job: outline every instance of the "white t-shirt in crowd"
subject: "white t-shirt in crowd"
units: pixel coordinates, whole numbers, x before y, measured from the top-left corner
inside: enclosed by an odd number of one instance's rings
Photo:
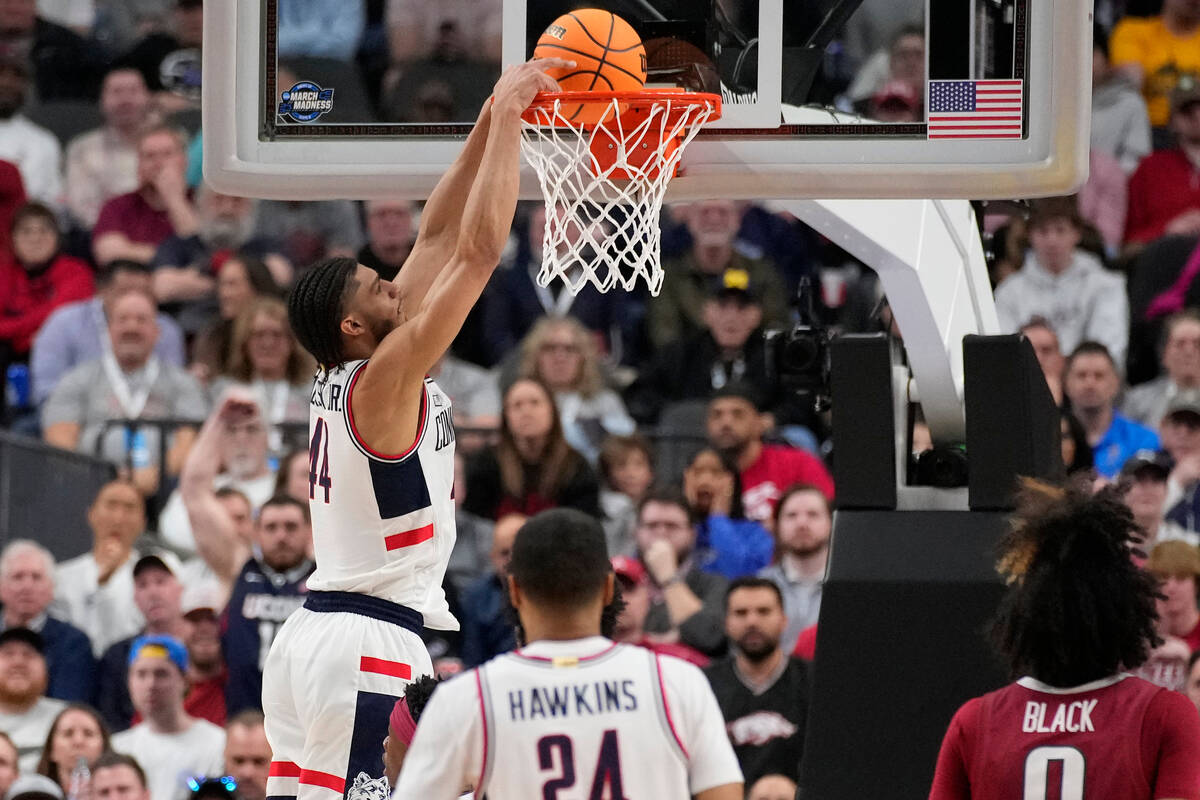
[[[133,550],[125,563],[118,567],[103,586],[99,585],[99,568],[90,552],[57,565],[55,579],[55,596],[52,608],[53,615],[83,630],[91,640],[95,656],[99,658],[110,645],[122,639],[138,634],[144,628],[144,619],[133,599],[133,566],[141,555]]]
[[[190,726],[183,732],[171,734],[157,733],[144,721],[127,730],[113,735],[112,746],[115,751],[132,756],[145,770],[151,800],[186,800],[190,794],[187,779],[195,777],[217,777],[224,774],[225,733],[223,729],[205,720],[193,718]]]
[[[60,700],[43,697],[38,699],[34,706],[22,714],[0,713],[0,730],[9,736],[18,752],[18,765],[21,773],[34,772],[40,759],[47,736],[55,718],[66,707],[66,703]]]

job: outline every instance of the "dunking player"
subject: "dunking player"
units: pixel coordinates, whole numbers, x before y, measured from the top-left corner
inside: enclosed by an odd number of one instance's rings
[[[996,642],[1015,673],[1026,676],[1010,686],[967,702],[956,714],[942,743],[930,800],[1007,800],[1057,797],[1066,800],[1151,800],[1200,798],[1200,719],[1187,697],[1120,672],[1143,663],[1155,638],[1155,579],[1132,564],[1129,548],[1138,531],[1130,514],[1112,492],[1093,497],[1030,482],[1024,489],[1014,526],[1002,544],[1001,570],[1012,582],[995,624]]]
[[[581,512],[563,509],[539,513],[518,532],[511,554],[509,594],[529,644],[440,685],[424,710],[400,774],[395,797],[452,800],[464,785],[473,785],[476,797],[505,800],[541,797],[742,799],[742,777],[716,701],[703,674],[692,664],[633,646],[615,643],[600,635],[603,611],[614,595],[614,581],[600,524]]]
[[[263,692],[266,731],[273,753],[268,796],[339,797],[361,772],[373,778],[382,774],[382,745],[392,707],[410,680],[433,669],[419,634],[424,624],[436,629],[458,629],[440,587],[455,538],[452,495],[454,436],[448,396],[425,376],[455,337],[495,268],[509,233],[518,191],[520,116],[538,92],[558,89],[544,69],[571,65],[569,61],[545,59],[509,68],[499,80],[463,150],[429,198],[412,253],[394,281],[383,281],[374,271],[349,259],[333,259],[316,265],[299,280],[289,299],[289,319],[298,339],[320,364],[311,398],[309,483],[316,567],[305,603],[281,628],[266,662]]]

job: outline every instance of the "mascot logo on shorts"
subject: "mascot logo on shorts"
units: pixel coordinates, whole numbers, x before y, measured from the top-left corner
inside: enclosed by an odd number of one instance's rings
[[[323,89],[316,84],[308,81],[297,82],[291,89],[282,92],[278,110],[280,116],[290,117],[294,121],[304,123],[312,122],[332,109],[333,88]]]

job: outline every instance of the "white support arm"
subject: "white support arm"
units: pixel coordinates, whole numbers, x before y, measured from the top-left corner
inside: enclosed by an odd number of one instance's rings
[[[966,200],[782,200],[769,205],[795,215],[877,271],[903,339],[924,414],[935,442],[964,442],[962,338],[968,334],[997,334],[1000,330],[973,208]]]

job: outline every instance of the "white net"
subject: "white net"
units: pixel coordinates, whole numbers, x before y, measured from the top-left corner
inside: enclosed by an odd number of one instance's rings
[[[558,276],[573,295],[591,282],[603,293],[619,285],[629,292],[642,277],[653,296],[659,294],[663,279],[660,258],[660,213],[668,182],[674,174],[684,148],[707,121],[720,115],[718,98],[702,95],[656,98],[654,103],[638,102],[637,112],[625,114],[625,103],[615,97],[589,107],[601,120],[588,126],[568,118],[580,109],[580,104],[565,96],[530,109],[525,116],[522,150],[528,162],[537,170],[546,205],[546,222],[542,265],[536,280],[544,287]]]

